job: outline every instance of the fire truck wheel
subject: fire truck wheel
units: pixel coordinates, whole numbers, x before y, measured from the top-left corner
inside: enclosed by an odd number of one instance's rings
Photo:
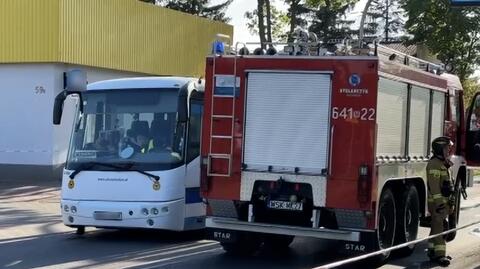
[[[459,220],[460,214],[460,210],[457,209],[461,208],[461,206],[460,201],[461,203],[461,195],[460,191],[457,190],[454,195],[455,195],[455,209],[453,213],[448,216],[448,221],[444,220],[444,230],[448,230],[456,228]],[[453,233],[446,234],[444,237],[447,242],[450,242],[454,240],[456,236],[456,232],[451,232]]]
[[[399,197],[398,201],[397,220],[397,227],[396,231],[395,244],[401,244],[407,242],[412,241],[416,239],[418,234],[419,220],[420,210],[419,201],[419,197],[417,189],[414,185],[408,185],[403,192]],[[410,246],[400,249],[395,253],[401,256],[407,256],[413,253],[416,245],[410,245]]]
[[[270,235],[268,234],[264,236],[263,241],[263,245],[265,249],[279,251],[283,250],[287,250],[289,246],[292,242],[294,240],[294,236],[282,235]]]
[[[223,248],[228,254],[233,255],[241,255],[246,256],[253,255],[260,247],[262,243],[261,237],[257,235],[251,234],[245,233],[247,234],[239,234],[236,242],[222,242],[220,243]]]
[[[77,235],[83,235],[85,232],[85,226],[78,226],[76,232]]]
[[[385,249],[393,246],[395,237],[396,223],[396,204],[394,195],[390,188],[386,187],[383,191],[380,198],[378,215],[379,219],[377,231],[377,243],[378,249]],[[376,258],[380,261],[386,260],[390,256],[390,252],[387,252]]]

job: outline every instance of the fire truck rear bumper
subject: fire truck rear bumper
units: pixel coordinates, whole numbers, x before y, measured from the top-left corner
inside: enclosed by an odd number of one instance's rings
[[[241,221],[235,219],[227,218],[210,217],[206,219],[206,226],[209,230],[213,230],[212,239],[222,241],[225,237],[230,238],[230,236],[235,237],[234,232],[252,232],[257,233],[278,234],[325,239],[358,242],[360,241],[360,232],[356,231],[336,230],[321,228],[316,229],[312,228],[262,223],[256,223]],[[222,231],[216,233],[215,230]]]

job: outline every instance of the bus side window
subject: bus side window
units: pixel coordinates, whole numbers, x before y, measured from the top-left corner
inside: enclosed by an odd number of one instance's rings
[[[202,120],[203,109],[203,105],[201,101],[191,100],[190,111],[189,129],[188,133],[187,159],[186,157],[187,163],[188,163],[195,159],[195,158],[199,156],[200,152],[200,140]]]

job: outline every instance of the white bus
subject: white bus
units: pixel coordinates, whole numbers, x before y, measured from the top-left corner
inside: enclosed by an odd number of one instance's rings
[[[204,227],[206,209],[200,197],[200,164],[199,155],[204,86],[201,80],[192,78],[168,77],[147,77],[112,80],[93,83],[87,86],[86,90],[74,91],[67,89],[56,98],[54,110],[54,124],[60,123],[64,99],[71,94],[78,94],[80,98],[77,115],[73,128],[68,155],[63,175],[61,194],[61,204],[63,224],[77,229],[77,234],[83,234],[87,226],[110,228],[150,228],[180,231],[185,230],[200,229]]]

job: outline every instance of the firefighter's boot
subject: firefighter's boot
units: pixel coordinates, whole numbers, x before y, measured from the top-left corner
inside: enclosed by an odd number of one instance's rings
[[[431,261],[437,264],[442,267],[448,267],[450,264],[450,260],[453,259],[449,256],[442,256],[440,257],[439,257],[431,259]]]

